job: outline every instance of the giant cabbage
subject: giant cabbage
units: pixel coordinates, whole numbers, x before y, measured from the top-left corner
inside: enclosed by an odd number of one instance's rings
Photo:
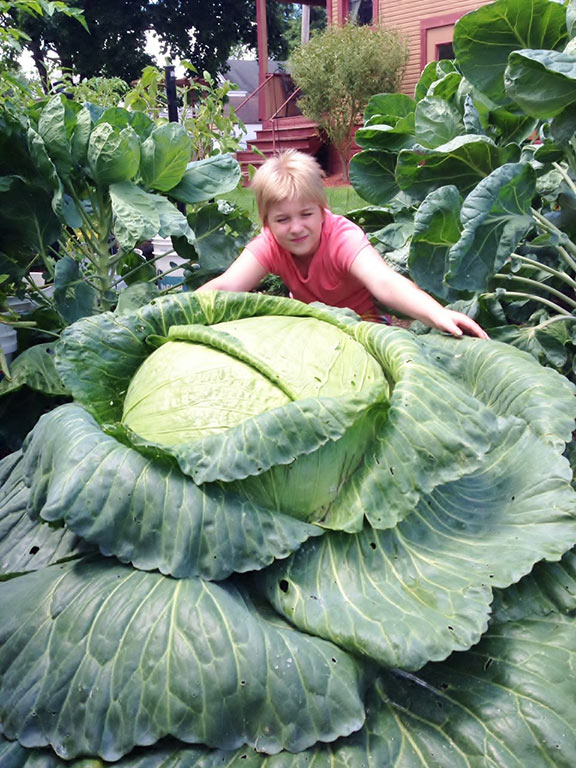
[[[164,297],[131,314],[104,314],[79,321],[64,332],[55,364],[74,400],[43,416],[20,449],[0,463],[0,764],[9,768],[84,768],[112,761],[121,768],[413,768],[417,766],[571,766],[576,749],[573,671],[576,660],[574,546],[576,539],[576,498],[564,449],[571,438],[576,413],[573,385],[523,352],[493,341],[428,335],[362,322],[353,313],[259,295],[204,293]]]

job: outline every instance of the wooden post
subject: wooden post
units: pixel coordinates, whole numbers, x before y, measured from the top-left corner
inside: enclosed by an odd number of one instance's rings
[[[305,44],[309,42],[310,34],[310,6],[306,4],[302,4],[301,31],[301,44]]]
[[[257,43],[258,49],[258,86],[264,83],[268,69],[268,41],[266,11],[266,0],[256,0]],[[266,118],[266,100],[265,87],[259,91],[258,98],[258,115],[260,122]]]

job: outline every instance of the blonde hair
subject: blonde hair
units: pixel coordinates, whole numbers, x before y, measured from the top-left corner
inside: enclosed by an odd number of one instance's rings
[[[259,167],[252,180],[251,187],[255,195],[259,214],[261,221],[265,224],[270,207],[275,204],[287,200],[300,200],[317,204],[323,209],[327,207],[327,199],[323,184],[324,173],[316,160],[311,156],[292,149],[282,151]]]

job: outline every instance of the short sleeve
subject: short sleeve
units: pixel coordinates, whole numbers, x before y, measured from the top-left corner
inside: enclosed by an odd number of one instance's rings
[[[342,216],[334,216],[330,236],[330,244],[329,246],[332,260],[337,269],[347,273],[359,252],[369,244],[368,238],[364,232],[359,226]]]
[[[245,247],[258,261],[268,272],[275,272],[277,258],[276,257],[277,245],[275,241],[267,230],[263,229],[259,235],[248,243]]]

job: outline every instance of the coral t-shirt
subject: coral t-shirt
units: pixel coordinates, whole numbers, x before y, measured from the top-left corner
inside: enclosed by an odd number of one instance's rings
[[[370,243],[361,228],[344,217],[325,210],[320,244],[310,263],[308,274],[305,278],[298,269],[297,262],[289,251],[281,247],[266,226],[257,237],[245,246],[267,271],[280,277],[294,298],[305,303],[320,302],[337,307],[349,307],[367,320],[382,321],[381,313],[377,309],[372,296],[363,284],[350,273],[350,268],[358,253]]]

